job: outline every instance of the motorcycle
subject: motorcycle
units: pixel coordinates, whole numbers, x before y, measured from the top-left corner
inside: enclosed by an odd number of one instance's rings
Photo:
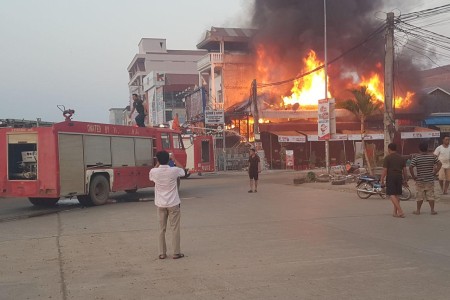
[[[366,175],[364,175],[359,177],[356,187],[357,187],[357,195],[362,199],[366,199],[373,195],[379,195],[382,199],[386,198],[385,187],[381,185],[379,176],[377,177]],[[411,193],[410,189],[406,186],[402,186],[402,195],[399,195],[399,200],[404,201],[408,201],[411,197]]]

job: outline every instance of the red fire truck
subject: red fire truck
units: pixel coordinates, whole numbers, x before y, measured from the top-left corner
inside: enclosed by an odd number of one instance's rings
[[[168,128],[139,128],[135,127],[73,121],[68,118],[63,122],[54,124],[50,127],[18,128],[0,128],[0,197],[28,197],[31,203],[35,205],[54,205],[62,197],[77,197],[80,203],[88,206],[105,204],[111,192],[121,191],[134,192],[141,188],[155,186],[148,178],[149,171],[155,164],[155,153],[160,150],[165,150],[172,153],[181,164],[186,165],[186,154],[180,132],[175,131]]]
[[[214,150],[213,145],[213,136],[196,136],[188,135],[183,137],[183,143],[185,146],[187,157],[186,168],[188,177],[191,174],[196,173],[200,175],[206,172],[214,172],[215,170]]]

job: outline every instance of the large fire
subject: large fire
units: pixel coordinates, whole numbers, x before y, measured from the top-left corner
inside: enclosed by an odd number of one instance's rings
[[[325,72],[323,68],[318,71],[294,81],[294,85],[291,90],[292,94],[291,96],[282,97],[283,101],[285,105],[293,105],[297,102],[303,108],[317,108],[317,100],[325,98]],[[309,72],[321,66],[323,63],[318,60],[315,52],[311,50],[308,56],[304,59],[305,67],[302,71],[302,73]],[[330,92],[327,89],[328,98],[332,97],[331,96]]]
[[[290,95],[281,96],[282,101],[280,106],[291,107],[296,104],[302,109],[309,110],[313,110],[317,109],[318,100],[323,99],[325,92],[325,74],[324,69],[320,69],[295,81],[290,91]],[[379,75],[381,72],[381,63],[374,67],[374,71],[368,76],[358,74],[359,82],[350,84],[347,89],[357,88],[359,86],[367,86],[368,90],[376,101],[384,102],[384,86],[382,77]],[[270,49],[266,46],[259,45],[257,49],[258,58],[257,62],[258,80],[265,83],[273,81],[270,76],[273,70],[280,70],[281,62],[276,62],[274,56],[270,55]],[[310,50],[307,57],[303,61],[303,66],[300,73],[303,74],[311,71],[323,65],[323,63],[317,57],[314,51]],[[394,102],[396,108],[406,108],[411,105],[414,92],[407,91],[404,95],[395,97]],[[328,88],[327,92],[329,99],[333,96]],[[328,78],[328,86],[333,85]]]
[[[375,99],[381,102],[384,102],[384,86],[381,80],[379,74],[373,73],[367,80],[363,75],[361,81],[360,86],[367,86],[368,91],[372,94]],[[394,102],[395,108],[406,108],[410,106],[412,102],[412,98],[415,94],[413,92],[407,91],[405,97],[399,96],[395,97]]]

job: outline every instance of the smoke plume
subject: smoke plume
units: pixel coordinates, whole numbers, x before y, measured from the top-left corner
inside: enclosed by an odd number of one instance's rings
[[[320,59],[324,61],[324,1],[318,0],[254,0],[252,25],[260,30],[253,42],[255,48],[261,45],[268,49],[278,62],[279,67],[273,70],[270,80],[274,82],[286,79],[287,75],[294,77],[299,74],[301,61],[311,49],[315,51]],[[380,11],[387,11],[382,0],[327,0],[327,29],[328,59],[330,60],[344,53],[370,36],[385,23],[386,14]],[[339,89],[345,88],[345,81],[354,80],[354,71],[361,75],[368,74],[374,71],[383,74],[384,55],[385,53],[384,30],[380,30],[378,34],[372,39],[331,65],[329,69],[330,85],[332,92],[339,94]],[[412,64],[409,57],[401,56],[401,67],[409,73],[402,73],[402,78],[396,78],[396,84],[405,88],[418,86],[417,67]]]

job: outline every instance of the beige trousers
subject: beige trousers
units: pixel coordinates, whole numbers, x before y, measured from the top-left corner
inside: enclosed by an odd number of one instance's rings
[[[167,225],[167,221],[169,221],[170,226],[172,233],[172,240],[173,254],[180,254],[180,216],[181,214],[179,205],[167,208],[162,207],[158,207],[157,211],[159,224],[159,254],[166,254],[167,250],[165,236]]]

